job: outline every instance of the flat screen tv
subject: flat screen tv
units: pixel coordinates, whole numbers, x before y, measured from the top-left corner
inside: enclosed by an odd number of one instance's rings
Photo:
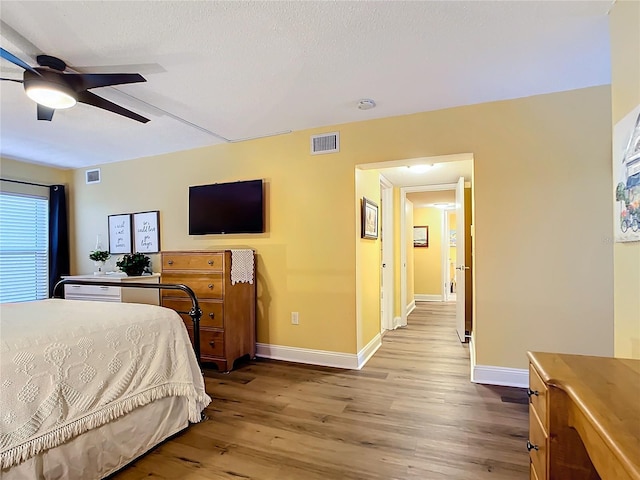
[[[255,180],[195,186],[189,186],[189,235],[220,234],[264,233],[263,180]]]

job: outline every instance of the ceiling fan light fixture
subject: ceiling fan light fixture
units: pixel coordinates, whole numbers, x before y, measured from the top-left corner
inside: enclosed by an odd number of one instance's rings
[[[63,109],[70,108],[76,105],[77,101],[70,91],[67,92],[57,86],[34,85],[26,87],[25,90],[28,97],[37,103],[44,106],[55,109]]]

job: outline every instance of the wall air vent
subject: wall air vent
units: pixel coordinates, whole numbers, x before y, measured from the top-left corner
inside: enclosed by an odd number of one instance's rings
[[[334,153],[339,152],[339,132],[332,132],[330,133],[315,135],[311,136],[311,154],[314,155],[321,154]]]
[[[101,174],[100,167],[96,169],[86,170],[85,172],[86,184],[91,184],[100,183],[101,181]]]

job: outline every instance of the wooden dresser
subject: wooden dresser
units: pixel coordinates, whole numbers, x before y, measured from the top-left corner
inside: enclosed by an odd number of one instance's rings
[[[527,444],[530,455],[530,478],[537,480],[640,480],[640,360],[562,354],[529,352],[530,435]]]
[[[252,266],[254,277],[253,283],[236,283],[232,286],[231,273],[232,252],[228,249],[219,251],[170,251],[161,253],[162,263],[161,283],[180,283],[189,286],[197,296],[202,312],[200,327],[200,360],[205,363],[214,363],[220,371],[226,372],[232,369],[235,361],[242,356],[255,357],[256,342],[255,309],[256,298],[255,259]],[[163,290],[161,296],[162,305],[180,312],[189,312],[192,303],[183,292],[171,290]],[[181,314],[193,342],[193,322],[187,313]]]

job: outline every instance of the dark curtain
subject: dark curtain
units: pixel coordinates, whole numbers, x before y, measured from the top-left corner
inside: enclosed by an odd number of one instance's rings
[[[63,185],[50,185],[49,210],[49,296],[53,296],[53,288],[62,275],[70,275],[70,269],[69,247],[68,226],[65,189]]]

